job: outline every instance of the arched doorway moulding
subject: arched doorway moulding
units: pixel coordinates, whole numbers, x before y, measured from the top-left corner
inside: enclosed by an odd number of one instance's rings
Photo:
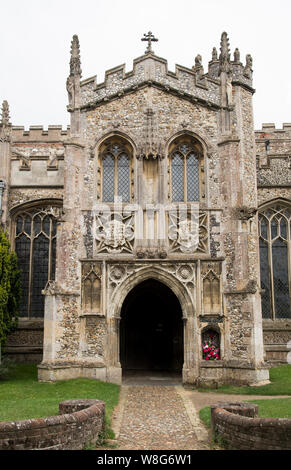
[[[107,304],[108,332],[108,361],[111,367],[116,367],[121,368],[120,359],[120,333],[119,326],[121,310],[126,297],[132,289],[145,280],[152,279],[159,281],[168,287],[176,296],[180,303],[184,325],[184,353],[183,376],[183,381],[186,382],[194,377],[198,377],[199,349],[198,327],[195,312],[195,293],[193,287],[193,299],[184,284],[173,275],[161,269],[152,266],[143,268],[129,275],[125,280],[115,287],[112,296]],[[109,292],[112,292],[112,288],[109,288]]]

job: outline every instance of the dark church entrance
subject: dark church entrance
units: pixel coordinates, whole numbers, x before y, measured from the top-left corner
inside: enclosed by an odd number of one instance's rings
[[[121,312],[120,333],[120,360],[123,371],[144,371],[181,373],[183,364],[183,327],[182,312],[180,304],[176,296],[167,286],[161,282],[151,279],[142,282],[131,291],[127,296],[123,304]]]

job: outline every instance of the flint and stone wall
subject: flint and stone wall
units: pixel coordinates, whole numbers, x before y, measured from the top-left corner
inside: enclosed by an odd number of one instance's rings
[[[70,95],[71,126],[66,130],[54,125],[46,131],[36,125],[28,130],[9,126],[5,129],[9,136],[2,150],[6,164],[5,177],[10,189],[5,196],[4,220],[14,236],[10,217],[21,204],[43,199],[63,201],[63,215],[58,226],[57,243],[56,280],[46,288],[46,300],[43,362],[39,368],[40,380],[56,380],[60,378],[81,375],[117,381],[121,380],[119,357],[119,317],[121,304],[135,280],[121,282],[124,265],[133,266],[137,273],[144,266],[144,275],[162,279],[180,297],[185,321],[185,381],[194,382],[200,378],[206,382],[214,377],[219,381],[241,379],[244,383],[266,380],[268,375],[263,363],[264,356],[259,285],[258,237],[256,212],[258,192],[260,203],[271,194],[266,182],[274,172],[276,185],[286,169],[286,159],[281,161],[278,169],[256,169],[256,144],[260,153],[265,137],[253,132],[252,85],[250,64],[245,67],[238,61],[230,64],[234,73],[230,94],[227,73],[220,69],[220,61],[214,58],[209,64],[209,73],[204,76],[199,65],[189,69],[178,65],[174,73],[168,71],[166,61],[150,53],[135,60],[132,72],[126,73],[123,66],[107,71],[104,83],[96,84],[96,77],[80,82],[78,66],[71,79],[74,86],[74,101]],[[170,145],[176,137],[184,135],[196,138],[203,151],[203,176],[199,206],[204,223],[199,227],[205,236],[204,248],[192,253],[172,252],[169,240],[149,242],[145,237],[138,245],[134,240],[129,243],[127,252],[100,251],[96,234],[95,211],[100,201],[100,174],[99,147],[109,137],[122,137],[132,148],[133,162],[131,180],[133,190],[132,203],[138,203],[144,209],[145,204],[166,204],[171,202],[168,151]],[[83,309],[82,265],[87,261],[91,263],[101,286],[100,303],[96,312]],[[212,324],[219,330],[223,357],[219,365],[206,366],[201,356],[201,332]],[[215,301],[219,307],[215,314],[204,311],[202,288],[207,276],[214,276],[220,287],[220,294]],[[160,150],[156,160],[143,158],[143,147],[151,137]],[[12,353],[19,338],[23,350],[28,346],[24,334],[14,333],[8,342],[7,351]],[[31,337],[36,348],[40,340],[34,333]],[[114,280],[110,264],[116,262]],[[280,152],[290,147],[282,141]],[[100,280],[96,273],[101,265]],[[114,284],[115,294],[111,297]]]

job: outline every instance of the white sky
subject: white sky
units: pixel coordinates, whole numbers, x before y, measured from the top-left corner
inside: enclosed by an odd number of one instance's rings
[[[202,55],[205,73],[214,45],[219,50],[221,32],[226,31],[229,35],[232,59],[234,48],[239,47],[243,64],[249,52],[253,58],[255,96],[254,101],[255,128],[260,129],[263,122],[274,122],[279,129],[283,122],[291,122],[291,59],[290,36],[291,0],[94,0],[13,0],[9,2],[1,0],[0,52],[1,62],[0,85],[0,102],[8,99],[12,125],[43,125],[62,124],[65,128],[69,122],[69,115],[66,110],[67,98],[65,83],[69,73],[70,45],[73,34],[78,34],[81,50],[82,80],[97,74],[98,83],[103,82],[105,70],[126,63],[126,71],[132,70],[133,59],[143,55],[147,44],[139,39],[150,30],[160,40],[152,46],[156,54],[168,60],[169,70],[174,71],[175,63],[191,68],[198,53]]]

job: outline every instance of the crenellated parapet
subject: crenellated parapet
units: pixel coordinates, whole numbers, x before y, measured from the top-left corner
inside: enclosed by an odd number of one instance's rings
[[[169,71],[167,61],[150,53],[134,60],[132,71],[126,73],[124,64],[109,70],[105,74],[105,82],[97,84],[97,77],[95,76],[81,82],[81,110],[89,109],[104,104],[114,99],[118,99],[127,94],[133,93],[142,88],[149,86],[153,86],[178,96],[182,98],[195,101],[205,105],[218,108],[220,104],[219,93],[219,82],[215,80],[206,80],[206,76],[202,73],[202,65],[197,63],[192,69],[178,65],[176,65],[175,72]]]
[[[284,139],[287,138],[291,138],[291,123],[283,123],[282,128],[276,128],[275,124],[273,123],[263,123],[262,125],[262,129],[260,130],[255,130],[255,134],[256,140],[263,139],[267,137],[269,137],[273,139],[276,138],[280,138]]]
[[[28,130],[23,126],[12,126],[12,138],[13,142],[21,142],[25,143],[32,142],[30,143],[39,142],[63,142],[66,138],[70,136],[70,125],[65,129],[60,125],[49,125],[47,129],[45,129],[40,125],[33,125],[35,126],[30,126]]]
[[[28,130],[21,126],[11,126],[11,137],[9,153],[10,179],[10,184],[11,188],[29,188],[37,186],[40,187],[63,187],[63,169],[65,149],[64,148],[64,142],[70,135],[70,126],[63,130],[62,126],[52,125],[45,129],[41,126],[30,126]]]
[[[264,123],[261,130],[256,130],[255,133],[256,148],[257,168],[257,180],[259,188],[270,188],[281,187],[291,188],[291,123],[284,123],[282,128],[276,128],[274,123]]]

